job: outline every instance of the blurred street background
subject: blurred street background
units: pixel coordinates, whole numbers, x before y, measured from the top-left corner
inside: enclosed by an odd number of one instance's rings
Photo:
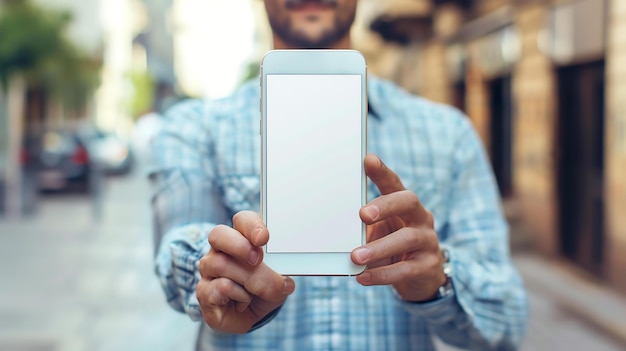
[[[149,142],[158,132],[162,113],[171,105],[188,98],[214,99],[228,94],[243,82],[257,76],[260,57],[272,46],[261,0],[0,0],[0,278],[0,350],[31,351],[89,350],[193,350],[198,325],[168,307],[153,271],[150,190],[146,175],[150,155]],[[522,274],[530,297],[530,324],[523,350],[626,350],[626,204],[626,49],[626,0],[359,0],[359,11],[353,33],[353,45],[367,57],[369,73],[397,82],[410,92],[461,108],[474,123],[490,156],[511,228],[511,247],[516,265]],[[440,350],[452,350],[439,342]]]

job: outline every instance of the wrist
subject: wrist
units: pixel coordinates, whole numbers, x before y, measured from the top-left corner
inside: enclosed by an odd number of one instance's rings
[[[438,286],[437,287],[428,298],[421,299],[414,301],[409,301],[416,303],[426,303],[434,301],[445,297],[453,293],[452,278],[452,267],[450,261],[450,253],[445,247],[440,248],[441,258],[441,262],[440,274],[438,274],[438,283],[434,286]]]

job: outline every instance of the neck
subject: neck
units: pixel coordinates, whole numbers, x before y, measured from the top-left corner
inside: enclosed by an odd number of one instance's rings
[[[323,49],[351,49],[351,43],[350,36],[346,35],[340,40],[328,47]],[[281,39],[277,35],[273,34],[273,39],[274,49],[278,50],[299,49],[303,48],[293,46],[286,43]]]

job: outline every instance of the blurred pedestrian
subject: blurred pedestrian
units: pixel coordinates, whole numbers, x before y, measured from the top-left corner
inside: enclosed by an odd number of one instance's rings
[[[372,198],[359,214],[368,227],[368,243],[352,252],[353,263],[369,265],[367,270],[357,278],[335,277],[282,277],[263,263],[261,248],[271,235],[257,214],[259,204],[258,81],[247,84],[230,97],[216,101],[187,101],[169,110],[154,149],[158,159],[151,175],[155,188],[153,203],[157,243],[156,268],[170,305],[195,320],[203,320],[197,350],[434,350],[433,335],[457,347],[479,350],[510,350],[518,348],[525,332],[527,313],[526,296],[519,276],[511,262],[508,250],[508,229],[501,210],[498,192],[485,152],[470,122],[457,110],[412,96],[389,82],[369,76],[369,150],[381,157],[371,154],[363,161],[366,173],[376,186],[369,191]],[[264,0],[276,49],[317,48],[350,49],[350,29],[355,16],[357,0]]]
[[[151,110],[139,117],[136,122],[135,125],[132,138],[133,148],[140,160],[149,160],[151,153],[151,145],[158,134],[163,123],[161,116],[156,112]]]

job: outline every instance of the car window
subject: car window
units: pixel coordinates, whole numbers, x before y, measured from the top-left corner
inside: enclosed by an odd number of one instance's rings
[[[54,131],[55,132],[47,132],[43,134],[41,141],[42,151],[50,153],[69,153],[73,151],[76,147],[77,141],[68,134]]]

